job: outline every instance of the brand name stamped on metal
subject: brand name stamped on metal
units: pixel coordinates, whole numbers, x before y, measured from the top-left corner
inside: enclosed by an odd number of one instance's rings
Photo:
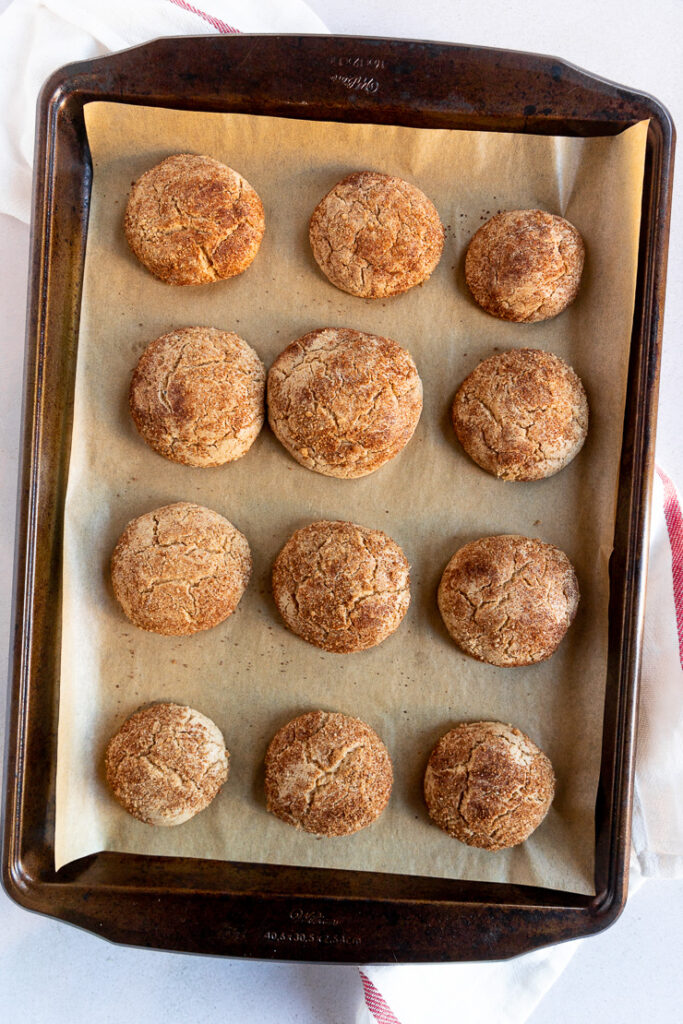
[[[372,95],[379,91],[381,83],[375,75],[366,72],[377,72],[386,68],[385,60],[379,58],[356,56],[336,56],[331,59],[331,66],[337,70],[330,76],[330,80],[340,84],[349,91],[357,91]]]
[[[337,919],[328,917],[321,912],[305,910],[301,908],[295,908],[290,911],[289,917],[292,921],[307,925],[319,925],[338,926],[342,923]]]

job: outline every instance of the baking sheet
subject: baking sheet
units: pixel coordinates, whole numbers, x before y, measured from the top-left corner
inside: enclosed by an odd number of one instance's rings
[[[84,109],[94,168],[76,377],[73,432],[65,519],[62,647],[55,848],[56,866],[101,849],[536,884],[583,893],[593,893],[594,805],[599,769],[607,638],[607,566],[611,545],[635,280],[646,123],[610,138],[576,139],[298,121],[242,115],[193,113],[95,102]],[[176,466],[150,451],[136,433],[126,406],[129,377],[146,343],[173,327],[209,325],[237,332],[257,350],[268,367],[289,341],[318,326],[348,326],[392,337],[412,352],[425,386],[424,411],[415,436],[400,456],[367,478],[351,481],[321,477],[294,463],[266,427],[248,454],[235,464],[210,470]],[[576,567],[583,597],[577,619],[556,655],[542,665],[506,670],[477,663],[454,647],[437,613],[436,591],[443,568],[457,547],[478,536],[504,531],[537,536],[564,549]],[[213,630],[184,639],[148,635],[128,623],[112,596],[108,560],[121,529],[135,516],[176,499],[198,501],[226,515],[249,539],[254,559],[253,579],[235,615]],[[403,547],[412,565],[412,604],[400,629],[376,649],[345,657],[320,651],[288,633],[277,616],[269,588],[272,560],[293,530],[317,518],[342,518],[385,530]],[[238,279],[196,288],[172,288],[152,278],[128,252],[121,225],[130,182],[163,157],[179,151],[207,153],[238,169],[259,192],[266,208],[266,236],[255,264]],[[585,381],[591,409],[589,436],[581,455],[560,475],[538,483],[507,484],[488,476],[464,455],[451,432],[448,411],[462,377],[491,352],[524,345],[551,350],[568,360]],[[510,722],[526,731],[551,757],[558,777],[557,797],[543,826],[522,846],[496,855],[462,846],[431,825],[421,799],[421,778],[432,745],[456,721],[492,718]],[[362,300],[335,290],[317,270],[307,242],[308,217],[318,200],[343,175],[366,167],[413,180],[433,199],[447,230],[443,260],[428,283],[392,300]],[[298,832],[264,812],[262,756],[275,730],[296,714],[318,707],[358,715],[378,730],[392,754],[396,781],[389,808],[374,826],[351,837],[324,841]],[[102,757],[108,737],[137,706],[158,699],[188,703],[211,717],[221,727],[232,755],[230,780],[208,810],[177,829],[153,829],[130,818],[110,797],[103,782]],[[547,324],[521,325],[494,320],[473,304],[463,280],[464,251],[473,232],[497,209],[538,207],[567,216],[583,233],[588,253],[581,294],[570,310]]]

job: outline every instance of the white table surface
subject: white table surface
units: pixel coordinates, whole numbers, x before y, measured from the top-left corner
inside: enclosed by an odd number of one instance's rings
[[[0,1020],[20,1020],[35,1024],[108,1024],[162,1020],[167,1024],[201,1024],[218,1018],[229,1024],[343,1024],[353,1021],[362,996],[357,971],[352,967],[324,967],[254,963],[119,948],[75,928],[20,910],[0,890]],[[308,0],[334,33],[431,39],[521,49],[556,55],[594,72],[657,96],[683,124],[682,0],[602,0],[529,0],[366,0],[361,5],[342,0]],[[569,967],[530,1018],[532,1024],[575,1024],[596,1019],[605,1024],[646,1020],[662,1024],[682,1020],[683,881],[649,881],[629,902],[623,915],[611,929],[582,943]],[[0,598],[0,663],[8,649],[28,247],[28,228],[11,218],[0,216],[0,303],[4,326],[0,350]],[[680,408],[683,391],[683,210],[679,187],[674,200],[657,449],[658,460],[683,488],[683,445]]]

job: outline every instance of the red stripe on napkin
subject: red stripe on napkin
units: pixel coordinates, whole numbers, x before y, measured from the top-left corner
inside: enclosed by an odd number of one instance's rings
[[[239,34],[239,30],[231,26],[219,19],[195,7],[184,0],[169,0],[169,2],[182,9],[196,15],[204,20],[208,23],[221,34]]]
[[[675,486],[672,481],[658,465],[657,472],[663,484],[664,498],[664,512],[672,554],[672,565],[673,587],[679,647],[679,656],[683,669],[683,515]]]
[[[365,974],[359,969],[360,976],[363,986],[366,1005],[368,1009],[378,1023],[379,1024],[400,1024],[400,1022],[384,999],[379,991]]]

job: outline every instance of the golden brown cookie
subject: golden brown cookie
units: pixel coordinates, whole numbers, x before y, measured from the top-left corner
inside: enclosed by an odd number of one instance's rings
[[[545,754],[520,730],[499,722],[460,723],[439,740],[430,756],[424,779],[424,794],[430,816],[441,829],[467,845],[494,851],[514,846],[525,841],[544,819],[554,797],[555,777],[551,763]]]
[[[582,382],[570,366],[556,355],[533,349],[522,349],[497,354],[481,362],[459,387],[452,408],[452,421],[458,439],[469,456],[482,468],[502,479],[527,481],[545,478],[557,472],[569,463],[584,445],[588,424],[588,404]]]
[[[440,260],[444,241],[444,230],[435,207],[420,189],[397,177],[370,171],[352,173],[336,184],[317,206],[310,220],[309,237],[314,257],[321,270],[332,283],[345,292],[367,298],[380,298],[399,294],[427,280]]]
[[[314,711],[295,718],[277,732],[268,748],[265,761],[265,788],[268,811],[297,828],[321,836],[332,837],[350,835],[370,825],[383,811],[389,800],[393,781],[392,765],[387,749],[377,734],[366,723],[343,714]]]
[[[160,826],[180,825],[207,807],[217,794],[228,777],[229,757],[221,732],[211,720],[192,708],[171,703],[161,703],[148,706],[133,713],[112,738],[106,748],[105,763],[106,780],[115,798],[131,815],[148,824]]]
[[[273,568],[273,593],[278,610],[289,629],[313,645],[334,653],[352,653],[378,645],[398,628],[408,608],[410,600],[409,565],[401,548],[382,531],[367,529],[349,522],[318,521],[296,531],[280,551]]]
[[[216,626],[234,612],[249,580],[252,562],[248,541],[228,520],[208,508],[187,502],[180,502],[154,510],[131,521],[120,537],[111,559],[111,574],[114,593],[127,617],[140,628],[165,635],[187,635]]]
[[[346,478],[357,478],[371,473],[399,453],[412,437],[422,411],[422,384],[411,355],[392,340],[345,328],[327,328],[311,332],[291,344],[279,355],[268,374],[268,412],[271,428],[284,446],[299,463],[324,475]]]
[[[257,254],[265,229],[263,204],[253,187],[233,169],[208,156],[189,154],[177,154],[169,157],[143,174],[132,186],[125,213],[124,228],[130,248],[147,269],[159,279],[173,285],[197,285],[233,277],[247,269]]]
[[[568,558],[560,549],[539,540],[515,535],[502,535],[482,538],[459,549],[450,560],[443,574],[438,591],[438,604],[444,623],[455,642],[467,653],[481,661],[500,666],[529,665],[546,659],[555,651],[573,620],[578,606],[579,590],[575,572]]]
[[[538,210],[513,210],[497,214],[484,224],[473,237],[467,251],[465,269],[467,283],[475,300],[487,312],[501,319],[518,322],[535,322],[557,316],[576,298],[584,263],[584,243],[576,228],[561,217]]]
[[[255,350],[235,334],[206,327],[192,327],[175,330],[151,342],[142,355],[133,374],[129,394],[130,410],[137,429],[148,444],[167,459],[193,466],[215,466],[234,461],[244,455],[258,435],[264,419],[265,369]]]

